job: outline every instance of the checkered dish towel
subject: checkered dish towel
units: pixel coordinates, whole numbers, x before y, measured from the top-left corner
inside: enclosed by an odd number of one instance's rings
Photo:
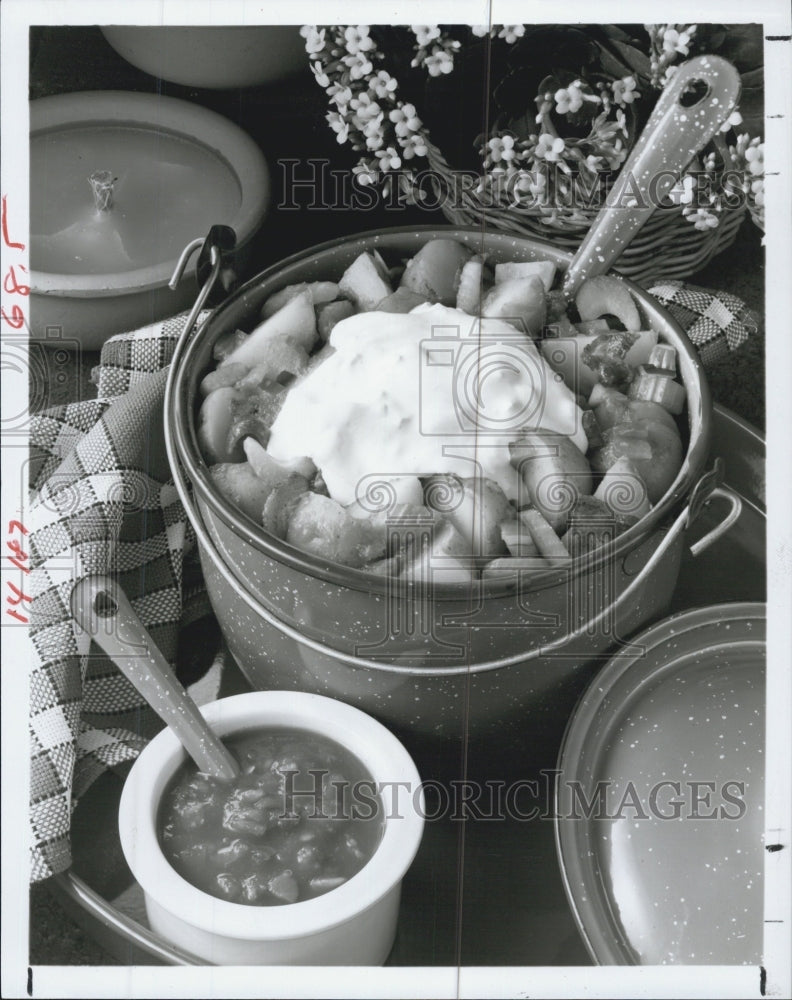
[[[69,831],[72,808],[101,771],[136,757],[159,724],[125,676],[90,644],[71,619],[70,594],[77,579],[88,573],[114,573],[133,607],[168,660],[174,660],[179,629],[207,610],[200,575],[195,573],[194,536],[172,483],[164,447],[162,417],[166,369],[186,315],[138,331],[113,337],[105,344],[94,376],[99,398],[52,409],[34,418],[31,431],[32,501],[28,542],[31,561],[31,774],[32,880],[40,880],[70,867]],[[757,328],[744,304],[733,296],[713,293],[672,282],[652,290],[683,325],[707,364],[737,348]]]

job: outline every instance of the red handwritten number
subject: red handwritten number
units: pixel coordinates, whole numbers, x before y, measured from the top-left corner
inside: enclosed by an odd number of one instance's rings
[[[24,296],[30,295],[30,287],[23,283],[18,283],[14,269],[14,265],[10,265],[8,272],[4,277],[3,286],[6,292],[10,294],[18,294]],[[27,270],[23,265],[19,265],[23,270]]]
[[[22,550],[21,544],[16,540],[5,543],[13,555],[8,556],[9,560],[13,565],[24,573],[29,574],[30,568],[25,564],[29,558],[28,554]]]
[[[2,211],[1,216],[2,234],[3,240],[8,248],[23,250],[25,249],[25,244],[11,241],[8,231],[7,210],[7,195],[2,195]]]
[[[14,305],[11,311],[11,315],[8,315],[4,309],[0,308],[0,314],[3,320],[8,323],[14,329],[18,330],[22,328],[24,324],[24,315],[21,309],[18,305]]]
[[[6,603],[12,606],[6,609],[7,614],[23,624],[29,624],[29,618],[15,609],[22,601],[31,602],[32,598],[10,581],[8,581],[8,586],[15,598],[6,595]],[[16,539],[6,541],[8,548],[13,555],[8,557],[13,565],[25,573],[30,573],[29,567],[23,564],[28,561],[29,555],[22,550],[21,543]],[[19,520],[9,520],[6,534],[11,535],[18,532],[25,536],[29,535],[29,530]]]
[[[8,585],[10,589],[15,595],[16,599],[13,599],[9,596],[6,597],[6,602],[15,607],[23,601],[31,602],[32,598],[21,590],[12,582],[8,580]]]

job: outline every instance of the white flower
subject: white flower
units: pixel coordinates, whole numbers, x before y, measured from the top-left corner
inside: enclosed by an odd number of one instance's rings
[[[331,111],[327,113],[326,118],[331,128],[336,134],[336,139],[339,144],[346,142],[349,136],[349,124],[340,114]]]
[[[300,27],[300,33],[305,40],[305,49],[308,54],[316,54],[322,51],[325,46],[325,29],[318,30],[316,26],[308,25]]]
[[[356,122],[361,126],[370,121],[375,119],[382,120],[383,113],[379,104],[373,100],[368,92],[363,92],[355,96],[350,99],[350,106],[355,113]]]
[[[324,70],[323,64],[319,61],[315,61],[311,63],[311,69],[319,86],[326,89],[330,87],[331,82]]]
[[[330,101],[335,104],[342,113],[346,111],[353,98],[353,94],[351,89],[338,83],[334,82],[327,90]]]
[[[488,151],[488,160],[493,163],[503,162],[508,163],[515,158],[516,152],[514,145],[514,137],[509,135],[505,135],[501,137],[495,137],[487,142]]]
[[[575,113],[582,107],[584,99],[580,81],[576,80],[566,88],[558,89],[553,96],[556,103],[556,111],[560,114]]]
[[[386,99],[396,90],[398,85],[397,80],[384,70],[379,70],[369,83],[371,89],[379,99]]]
[[[358,80],[366,78],[373,72],[373,65],[364,54],[361,50],[360,52],[343,56],[341,61],[349,68],[350,76],[353,80]]]
[[[517,40],[519,38],[523,37],[525,33],[525,26],[521,24],[519,25],[504,25],[498,33],[498,37],[504,39],[509,44],[514,44]]]
[[[532,171],[520,170],[513,184],[514,204],[530,199],[533,203],[547,202],[547,180],[544,174],[538,171]]]
[[[348,53],[353,55],[370,51],[374,48],[374,42],[369,36],[369,26],[347,26],[344,31],[345,45]]]
[[[425,156],[427,152],[427,148],[424,139],[421,135],[411,134],[403,138],[399,138],[399,142],[405,159],[410,159],[416,156]]]
[[[593,154],[588,154],[582,164],[591,172],[596,174],[600,171],[602,164],[602,158]]]
[[[439,27],[435,25],[411,25],[411,29],[415,35],[417,43],[421,48],[426,47],[439,37],[441,33]]]
[[[439,49],[436,49],[431,55],[427,56],[424,63],[430,76],[435,77],[445,74],[450,74],[453,70],[453,58],[449,53]]]
[[[377,150],[376,155],[378,159],[378,164],[380,169],[385,171],[398,169],[401,165],[401,158],[396,149],[392,145],[386,148]]]
[[[619,80],[613,81],[611,85],[614,96],[614,101],[618,104],[631,104],[640,95],[637,89],[637,83],[634,77],[630,75]]]
[[[534,152],[537,159],[544,159],[550,162],[555,162],[559,160],[561,154],[565,148],[565,143],[563,138],[546,133],[539,135],[539,140]]]
[[[691,206],[683,209],[683,216],[689,221],[691,221],[696,229],[702,231],[717,228],[719,224],[719,217],[706,208],[700,207],[694,211]]]
[[[474,36],[481,38],[486,36],[490,34],[490,25],[475,25],[471,27],[471,31]]]
[[[366,147],[371,151],[381,148],[384,142],[384,131],[382,127],[383,116],[378,117],[367,121],[362,126],[361,130],[366,140]]]
[[[764,152],[764,143],[752,144],[745,150],[745,157],[750,173],[754,175],[759,175],[764,174],[764,162],[763,158]]]
[[[403,104],[389,112],[389,119],[393,123],[396,135],[404,139],[412,133],[418,132],[421,128],[422,124],[420,119],[417,115],[414,105],[410,104]]]
[[[735,109],[729,117],[720,128],[720,132],[729,132],[732,128],[742,124],[743,120],[741,115],[738,109]]]
[[[681,179],[677,180],[668,193],[668,197],[674,205],[691,205],[693,200],[696,182],[693,176],[686,174]]]
[[[353,166],[352,170],[353,174],[361,185],[367,185],[377,183],[379,176],[375,164],[362,158],[357,165]]]
[[[617,138],[613,144],[603,144],[600,155],[604,156],[610,168],[615,169],[619,167],[624,161],[627,155],[627,151],[624,147],[621,139]]]
[[[679,32],[674,26],[668,26],[664,29],[662,42],[664,52],[669,55],[679,54],[685,56],[689,55],[689,47],[697,26],[691,24],[686,30]]]

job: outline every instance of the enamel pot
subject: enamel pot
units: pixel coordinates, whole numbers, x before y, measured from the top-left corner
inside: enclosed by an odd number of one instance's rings
[[[728,505],[723,521],[692,548],[699,552],[726,530],[739,514],[739,500],[706,472],[712,413],[711,400],[700,360],[681,329],[650,295],[625,280],[646,326],[675,348],[688,403],[679,428],[687,448],[679,474],[662,499],[631,529],[568,567],[524,580],[514,578],[468,584],[395,580],[323,561],[274,537],[238,511],[216,491],[196,438],[200,378],[213,366],[212,349],[217,339],[232,330],[253,328],[266,298],[285,286],[303,281],[337,280],[360,252],[377,249],[389,263],[412,257],[430,238],[453,237],[478,252],[486,251],[490,262],[548,260],[564,271],[572,258],[539,240],[446,227],[383,230],[328,243],[293,257],[250,280],[211,314],[192,337],[178,345],[166,400],[166,432],[175,479],[197,538],[209,596],[231,652],[254,687],[315,692],[353,703],[400,731],[444,737],[532,734],[539,741],[544,733],[560,735],[575,700],[596,669],[638,629],[664,615],[677,581],[685,531],[704,502],[717,496]]]

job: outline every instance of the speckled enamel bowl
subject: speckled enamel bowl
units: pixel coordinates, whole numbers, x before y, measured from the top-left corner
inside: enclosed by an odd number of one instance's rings
[[[626,282],[643,318],[677,349],[679,372],[687,391],[687,450],[680,473],[665,496],[641,522],[570,570],[556,570],[517,587],[509,580],[480,586],[437,584],[430,594],[422,586],[395,588],[389,580],[323,561],[276,539],[255,525],[216,492],[197,443],[196,418],[199,380],[212,365],[212,346],[219,336],[236,328],[251,329],[267,296],[293,282],[338,278],[360,252],[375,248],[391,262],[410,257],[430,238],[453,237],[480,250],[482,245],[491,261],[550,259],[563,270],[571,257],[540,241],[453,227],[384,230],[326,244],[286,260],[250,281],[212,314],[176,360],[166,420],[179,461],[193,487],[194,503],[188,511],[199,538],[202,562],[210,597],[232,653],[255,687],[313,691],[350,701],[402,731],[444,736],[481,732],[561,732],[576,697],[609,650],[640,627],[660,617],[669,604],[679,571],[683,536],[666,530],[701,477],[708,452],[712,404],[698,356],[675,322],[643,289]]]

